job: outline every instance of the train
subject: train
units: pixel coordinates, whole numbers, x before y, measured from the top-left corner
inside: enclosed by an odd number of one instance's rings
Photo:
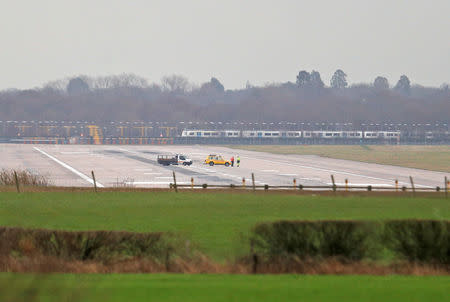
[[[303,138],[337,139],[341,138],[346,139],[400,139],[401,135],[401,131],[320,131],[296,131],[282,130],[278,131],[270,130],[208,130],[188,129],[184,129],[181,134],[181,137],[213,138],[254,138],[263,139],[284,138],[288,139]]]

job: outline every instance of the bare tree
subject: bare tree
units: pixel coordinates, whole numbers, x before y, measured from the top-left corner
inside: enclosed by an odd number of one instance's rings
[[[163,91],[181,94],[185,93],[189,90],[190,86],[188,79],[186,77],[179,75],[173,75],[169,76],[166,76],[162,78],[162,87]]]

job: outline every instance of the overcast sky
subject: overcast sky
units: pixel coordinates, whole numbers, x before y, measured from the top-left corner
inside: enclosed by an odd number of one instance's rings
[[[229,89],[244,87],[247,81],[255,85],[277,82],[294,81],[299,70],[318,70],[327,85],[333,72],[339,67],[346,72],[350,83],[371,82],[378,75],[387,76],[392,86],[403,73],[414,83],[430,86],[438,86],[450,80],[450,0],[339,0],[276,0],[231,0],[221,1],[207,0],[153,1],[47,0],[0,0],[0,88],[31,88],[49,81],[81,74],[93,76],[126,73],[134,73],[158,83],[163,75],[183,74],[196,83],[208,81],[214,75]]]

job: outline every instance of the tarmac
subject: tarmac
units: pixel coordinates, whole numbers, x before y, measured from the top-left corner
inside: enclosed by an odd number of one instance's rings
[[[399,186],[411,187],[409,176],[413,177],[416,188],[428,188],[443,187],[446,173],[432,171],[327,158],[309,155],[282,155],[233,149],[220,146],[194,145],[144,145],[44,145],[0,144],[0,169],[25,169],[46,176],[52,185],[84,187],[93,185],[91,170],[95,172],[98,187],[156,187],[167,188],[173,181],[173,171],[175,172],[178,184],[191,184],[192,177],[195,184],[241,185],[244,177],[248,186],[251,184],[251,176],[254,172],[256,185],[263,185],[267,184],[271,186],[292,185],[295,179],[297,185],[331,185],[331,175],[333,175],[337,185],[344,185],[347,178],[349,185],[390,187],[394,188],[396,178]],[[183,154],[193,160],[192,166],[164,166],[157,164],[157,154],[178,154]],[[232,156],[241,158],[240,167],[212,166],[203,163],[208,154],[218,154],[229,160]]]

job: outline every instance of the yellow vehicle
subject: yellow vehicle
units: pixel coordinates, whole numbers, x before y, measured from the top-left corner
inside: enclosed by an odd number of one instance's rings
[[[231,165],[231,162],[223,159],[224,158],[220,155],[208,155],[204,162],[206,163],[204,164],[209,164],[210,166],[219,165],[224,165],[227,167]]]

